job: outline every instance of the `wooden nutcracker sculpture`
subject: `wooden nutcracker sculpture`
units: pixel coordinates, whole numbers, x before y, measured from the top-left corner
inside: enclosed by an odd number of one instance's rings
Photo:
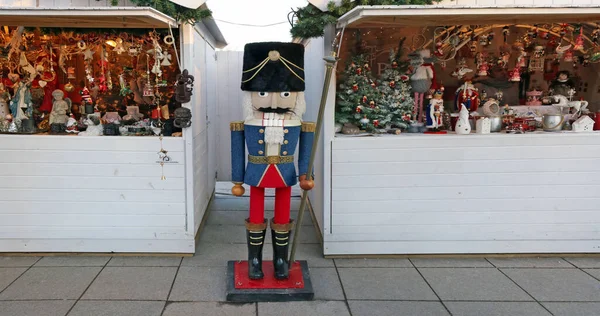
[[[238,197],[244,194],[243,182],[250,186],[250,201],[249,216],[246,220],[248,254],[247,273],[250,280],[273,278],[263,273],[262,252],[266,233],[267,221],[264,217],[264,200],[266,188],[275,188],[275,202],[274,217],[270,221],[273,255],[274,279],[279,280],[288,279],[290,266],[288,259],[288,250],[293,222],[290,218],[291,188],[299,181],[301,189],[310,190],[314,185],[313,181],[306,179],[315,129],[315,123],[302,122],[301,118],[305,110],[304,88],[304,48],[302,44],[273,42],[246,44],[244,51],[243,71],[241,88],[245,93],[243,101],[244,121],[231,122],[232,180],[234,184],[231,192]],[[297,145],[298,149],[298,174],[294,163],[294,158]],[[248,150],[248,160],[245,166],[246,161],[245,146]]]

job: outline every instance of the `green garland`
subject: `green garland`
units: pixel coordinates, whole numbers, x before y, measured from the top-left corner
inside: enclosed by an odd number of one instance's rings
[[[307,39],[307,38],[320,37],[324,35],[324,29],[327,25],[336,23],[337,19],[357,6],[392,5],[430,5],[441,0],[342,0],[340,4],[336,6],[335,2],[331,1],[327,4],[328,11],[324,12],[320,10],[312,4],[310,4],[303,8],[299,8],[294,12],[296,16],[297,20],[293,25],[290,31],[293,37]]]
[[[197,9],[191,9],[176,4],[168,0],[132,0],[130,1],[139,7],[152,7],[165,14],[172,17],[181,23],[186,23],[193,24],[211,16],[212,12],[208,9],[199,8]],[[118,4],[118,0],[111,0],[111,5],[115,6]]]

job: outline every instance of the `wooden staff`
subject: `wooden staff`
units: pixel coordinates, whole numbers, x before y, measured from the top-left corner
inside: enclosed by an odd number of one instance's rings
[[[323,122],[323,117],[331,78],[334,67],[338,60],[335,49],[339,35],[334,43],[331,55],[323,58],[325,61],[327,67],[319,110],[316,123],[316,128],[314,136],[310,158],[307,171],[306,180],[313,180],[312,172],[319,139]],[[302,196],[297,220],[295,226],[295,230],[290,257],[290,262],[294,262],[295,254],[299,238],[301,225],[308,198],[308,191],[304,190]]]

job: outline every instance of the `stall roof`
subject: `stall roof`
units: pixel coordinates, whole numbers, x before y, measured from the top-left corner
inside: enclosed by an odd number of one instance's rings
[[[169,26],[177,28],[176,20],[152,8],[146,7],[80,7],[58,8],[28,8],[0,7],[0,25],[8,25],[32,27],[61,27],[84,28],[168,28]]]
[[[360,28],[402,26],[428,26],[449,25],[484,24],[553,23],[593,22],[600,21],[600,6],[596,5],[566,6],[548,6],[544,7],[534,6],[491,6],[487,7],[477,6],[437,5],[421,5],[417,6],[359,6],[353,9],[338,19],[337,27]]]

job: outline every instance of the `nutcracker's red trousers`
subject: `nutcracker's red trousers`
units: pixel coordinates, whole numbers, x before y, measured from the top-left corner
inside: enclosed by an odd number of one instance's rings
[[[265,188],[275,188],[274,223],[279,224],[286,224],[290,222],[291,192],[291,187],[286,185],[275,165],[269,165],[265,173],[258,186],[251,186],[250,191],[250,208],[249,223],[263,224],[264,220],[264,196]]]

